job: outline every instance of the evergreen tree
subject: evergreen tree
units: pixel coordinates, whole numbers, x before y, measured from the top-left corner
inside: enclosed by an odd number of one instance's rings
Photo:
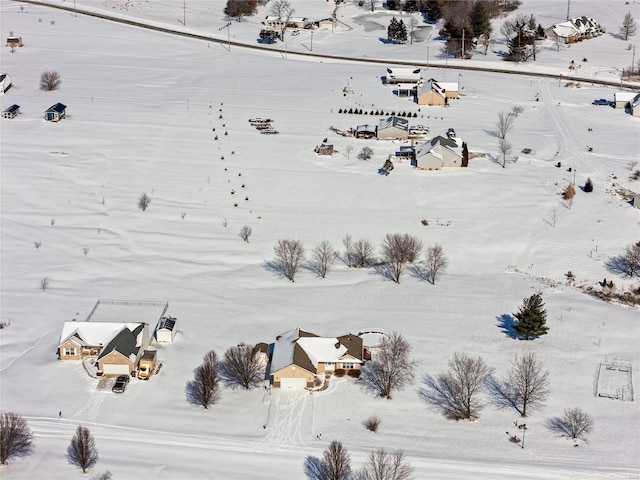
[[[406,26],[401,18],[398,23],[397,31],[395,40],[398,41],[402,42],[406,42],[408,38]]]
[[[426,3],[424,7],[424,12],[428,20],[433,23],[437,22],[442,16],[442,12],[441,9],[443,1],[441,0],[426,0]]]
[[[469,158],[469,154],[468,149],[466,142],[463,142],[462,147],[462,161],[461,166],[464,167],[468,167]]]
[[[392,18],[388,26],[387,35],[388,40],[393,41],[396,39],[397,32],[398,28],[398,22],[395,17],[392,17]]]
[[[523,337],[527,340],[546,334],[548,330],[546,323],[547,312],[544,308],[544,303],[540,294],[535,294],[530,297],[524,299],[518,313],[513,314],[519,320],[514,328],[515,332],[519,337]]]
[[[584,192],[592,192],[593,190],[593,184],[590,178],[588,178],[585,183],[583,188]]]
[[[487,10],[482,2],[475,2],[469,14],[469,18],[474,37],[478,37],[482,35],[489,36],[491,32],[491,28],[490,19]]]

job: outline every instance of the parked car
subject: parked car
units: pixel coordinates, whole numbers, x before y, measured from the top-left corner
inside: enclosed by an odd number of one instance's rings
[[[611,102],[605,99],[597,99],[592,102],[593,105],[610,105]]]
[[[129,376],[125,375],[122,375],[117,377],[116,381],[112,389],[113,392],[118,393],[122,393],[124,392],[129,381]]]
[[[449,128],[446,133],[449,138],[451,138],[456,137],[456,133],[454,129],[453,128]]]
[[[421,125],[414,125],[416,126],[411,126],[409,129],[409,133],[413,135],[425,135],[429,133],[429,129],[427,126]]]

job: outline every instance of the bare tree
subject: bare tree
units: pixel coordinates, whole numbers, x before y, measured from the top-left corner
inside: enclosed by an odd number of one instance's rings
[[[321,461],[321,472],[318,480],[349,480],[351,477],[351,470],[350,457],[347,451],[343,446],[341,442],[334,440],[329,445],[323,452],[323,457]]]
[[[382,255],[387,269],[386,272],[394,282],[399,283],[400,277],[407,263],[413,263],[421,253],[423,247],[422,243],[417,237],[407,234],[396,234],[386,234],[382,247]]]
[[[506,164],[512,150],[512,145],[507,139],[501,138],[499,141],[499,148],[500,156],[502,160],[502,167],[506,169]]]
[[[314,262],[313,268],[321,278],[325,278],[328,272],[335,263],[336,253],[329,241],[323,241],[315,246],[311,253],[313,264]]]
[[[408,23],[408,29],[410,40],[410,44],[413,44],[413,42],[416,32],[418,28],[419,22],[413,15],[409,20]]]
[[[637,26],[636,22],[629,11],[625,16],[622,24],[620,28],[619,33],[623,36],[625,41],[627,41],[629,36],[634,36],[637,30]]]
[[[201,406],[207,409],[212,404],[216,403],[220,398],[219,380],[217,355],[212,349],[204,356],[202,365],[196,368],[195,373],[195,378],[187,384],[187,397],[190,402]]]
[[[59,74],[55,71],[46,71],[41,73],[40,81],[40,85],[41,89],[47,91],[51,91],[55,90],[59,87],[61,83],[61,79]]]
[[[362,469],[354,475],[356,480],[406,480],[410,478],[413,471],[413,468],[405,457],[404,452],[398,450],[391,453],[381,448],[370,453],[366,462]]]
[[[455,353],[448,363],[450,371],[433,376],[427,374],[424,378],[425,388],[420,392],[425,401],[441,411],[449,418],[457,420],[478,418],[480,410],[484,406],[478,397],[489,377],[493,373],[493,369],[485,364],[484,360],[480,357],[473,358],[463,353]]]
[[[640,276],[640,242],[638,242],[629,246],[628,246],[624,254],[619,258],[622,269],[627,273],[629,277]]]
[[[241,230],[239,235],[245,242],[249,243],[249,239],[252,233],[252,228],[246,225],[244,225]]]
[[[346,234],[343,240],[343,245],[345,249],[344,260],[348,267],[351,268],[353,265],[354,250],[354,246],[352,238],[350,234]]]
[[[354,259],[357,265],[362,268],[367,266],[371,263],[373,259],[373,255],[375,251],[375,247],[371,241],[367,239],[363,239],[356,241],[354,245],[353,244]]]
[[[231,387],[240,386],[247,390],[260,384],[264,379],[264,367],[255,355],[254,346],[252,345],[239,344],[226,350],[223,361],[219,364],[220,375],[226,385]]]
[[[231,17],[235,17],[240,23],[243,16],[250,16],[256,11],[257,7],[257,0],[227,0],[226,6],[224,10],[225,14]]]
[[[588,414],[578,407],[569,409],[565,409],[564,414],[560,417],[555,417],[547,420],[546,425],[550,430],[566,435],[573,439],[577,439],[579,438],[586,439],[586,435],[591,432],[593,425],[593,419]]]
[[[569,206],[569,208],[571,208],[573,200],[576,194],[575,188],[573,184],[571,183],[570,183],[565,190],[562,195],[564,200],[566,200]]]
[[[86,473],[88,469],[90,469],[98,462],[98,452],[94,438],[89,429],[81,425],[79,425],[76,430],[74,437],[73,437],[67,450],[67,458],[69,462],[81,468],[83,473]]]
[[[362,148],[362,149],[358,155],[359,160],[368,161],[373,157],[374,153],[373,149],[369,147],[366,146]]]
[[[47,290],[49,286],[50,280],[49,282],[49,277],[42,277],[40,281],[40,287],[43,292]]]
[[[283,274],[293,283],[295,280],[295,276],[300,264],[304,258],[304,249],[301,241],[280,239],[274,248],[275,255]]]
[[[371,12],[375,11],[376,3],[377,5],[377,0],[366,0],[365,5],[369,7]]]
[[[513,127],[515,118],[512,112],[507,112],[501,111],[498,115],[498,119],[495,124],[497,130],[498,138],[501,139],[506,139],[507,135]]]
[[[429,281],[434,285],[438,276],[438,275],[444,271],[448,265],[448,260],[441,245],[437,244],[427,249],[426,262],[427,272],[429,276]]]
[[[350,155],[351,153],[354,149],[355,147],[353,146],[355,145],[349,144],[345,146],[345,150],[347,159],[350,159]]]
[[[511,361],[511,368],[503,381],[493,378],[489,379],[489,388],[496,404],[500,407],[508,406],[515,408],[522,417],[526,417],[529,411],[543,406],[549,393],[549,373],[538,360],[535,353],[530,352],[520,356],[516,356],[515,361]]]
[[[295,12],[295,9],[293,8],[288,0],[274,0],[271,6],[270,10],[270,14],[279,18],[281,31],[281,39],[284,40],[284,36],[289,23],[291,18]]]
[[[365,387],[376,392],[381,396],[391,400],[393,391],[402,388],[414,379],[414,373],[417,363],[410,356],[412,348],[409,342],[397,332],[393,332],[388,338],[384,338],[372,359],[363,366],[360,380]]]
[[[139,197],[138,202],[138,207],[143,211],[145,211],[148,207],[151,201],[151,197],[145,192]]]
[[[17,456],[17,457],[26,455],[31,452],[33,445],[33,437],[31,432],[25,419],[19,415],[14,413],[9,412],[0,414],[0,464],[5,465],[11,457]]]

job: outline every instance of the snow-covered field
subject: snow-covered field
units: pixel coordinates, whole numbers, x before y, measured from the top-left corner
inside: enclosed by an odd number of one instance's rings
[[[25,46],[14,51],[1,47],[2,72],[12,74],[14,87],[0,98],[1,110],[17,102],[22,112],[15,120],[1,120],[1,320],[11,324],[0,331],[0,410],[23,414],[35,434],[34,452],[0,469],[1,479],[64,478],[81,474],[64,456],[77,424],[87,425],[95,437],[101,457],[92,474],[110,470],[115,478],[192,479],[303,478],[306,457],[320,457],[331,439],[341,440],[358,468],[373,448],[403,449],[420,479],[607,479],[640,477],[639,403],[596,398],[593,388],[601,361],[631,361],[636,388],[640,363],[638,309],[598,301],[565,282],[571,270],[578,285],[594,286],[605,277],[626,290],[638,284],[607,271],[606,262],[638,239],[640,212],[615,193],[615,185],[639,192],[640,182],[630,180],[629,162],[640,160],[639,120],[613,108],[591,105],[593,98],[612,98],[616,88],[584,82],[570,88],[564,80],[454,70],[455,60],[442,58],[436,37],[413,45],[385,45],[377,39],[386,33],[359,19],[369,14],[355,5],[341,6],[338,16],[353,29],[314,33],[313,52],[424,63],[429,55],[428,77],[461,82],[463,96],[448,108],[421,107],[393,96],[379,81],[387,66],[297,57],[288,53],[311,50],[309,34],[303,31],[270,54],[159,33],[45,7],[0,0],[2,37],[22,36]],[[399,332],[411,341],[419,367],[415,383],[388,400],[374,398],[349,379],[336,380],[322,393],[224,389],[220,403],[205,411],[186,402],[185,387],[207,350],[223,351],[239,342],[268,342],[295,326],[329,337],[370,328]],[[162,372],[147,383],[133,379],[123,396],[99,390],[80,364],[57,362],[55,353],[64,320],[87,317],[98,298],[169,301],[169,313],[180,321],[175,344],[158,346]],[[525,450],[508,441],[517,413],[486,407],[477,423],[448,421],[419,397],[423,374],[441,372],[455,351],[481,356],[502,375],[516,354],[533,350],[551,372],[551,394],[546,406],[528,417]],[[308,250],[324,239],[339,249],[345,233],[380,244],[386,233],[417,234],[427,246],[441,243],[451,263],[445,275],[433,286],[406,272],[398,286],[368,269],[348,269],[340,263],[324,280],[303,269],[292,284],[265,267],[279,238],[301,239]],[[417,112],[412,122],[428,125],[435,135],[452,126],[478,156],[466,168],[424,173],[400,161],[388,177],[377,171],[400,144],[343,138],[328,130],[377,122],[377,117],[339,114],[344,107]],[[627,10],[639,19],[638,2],[603,2],[571,1],[572,14],[594,16],[611,33],[559,51],[547,44],[535,64],[505,65],[496,52],[505,48],[498,38],[489,55],[477,55],[465,64],[565,74],[572,59],[583,77],[616,81],[620,69],[631,64],[631,49],[615,33]],[[221,1],[188,1],[184,27],[182,2],[77,0],[77,6],[227,39]],[[524,297],[541,291],[549,316],[549,334],[531,342],[512,340],[500,329],[500,316],[515,312]],[[544,421],[575,405],[585,409],[596,422],[588,442],[567,440],[546,429]],[[494,160],[498,150],[494,125],[498,112],[523,107],[510,137],[519,160],[502,169]],[[565,20],[566,3],[531,0],[518,11],[534,12],[542,25]],[[229,28],[232,40],[254,44],[267,8]],[[294,3],[297,15],[328,18],[335,5],[316,0]],[[591,177],[595,187],[591,194],[579,190],[570,209],[559,195],[573,178],[579,186]],[[38,90],[41,71],[58,70],[63,84],[54,92]],[[55,124],[43,121],[42,112],[57,101],[67,105],[67,118]],[[271,117],[279,135],[261,135],[246,121],[252,117]],[[312,150],[326,138],[339,152],[330,157],[318,157]],[[362,423],[373,413],[382,419],[378,433],[369,432]],[[363,146],[374,148],[374,158],[366,163],[356,158]],[[153,199],[144,213],[136,205],[143,191]],[[250,244],[238,238],[243,224],[253,228]],[[40,290],[41,278],[49,277],[49,289]],[[48,2],[71,7],[71,0]]]

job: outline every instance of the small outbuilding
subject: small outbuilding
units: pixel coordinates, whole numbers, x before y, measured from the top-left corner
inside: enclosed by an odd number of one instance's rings
[[[328,144],[324,143],[315,147],[314,151],[319,155],[331,155],[335,152],[333,144]]]
[[[14,104],[3,111],[3,118],[8,119],[10,119],[14,118],[20,113],[19,109],[20,107],[16,104]]]
[[[156,341],[162,343],[172,343],[175,337],[177,330],[176,324],[177,320],[175,317],[167,316],[161,318],[158,323],[155,333]]]
[[[11,87],[12,83],[12,79],[10,75],[8,74],[0,74],[0,94],[4,94]]]
[[[354,135],[356,138],[363,139],[367,139],[376,138],[377,134],[377,127],[373,125],[358,125],[355,130]]]
[[[23,45],[22,38],[20,37],[7,37],[6,46],[12,48],[22,47]]]
[[[44,119],[48,121],[52,121],[56,122],[60,120],[65,117],[66,113],[66,105],[59,103],[57,103],[45,111],[44,115]]]

